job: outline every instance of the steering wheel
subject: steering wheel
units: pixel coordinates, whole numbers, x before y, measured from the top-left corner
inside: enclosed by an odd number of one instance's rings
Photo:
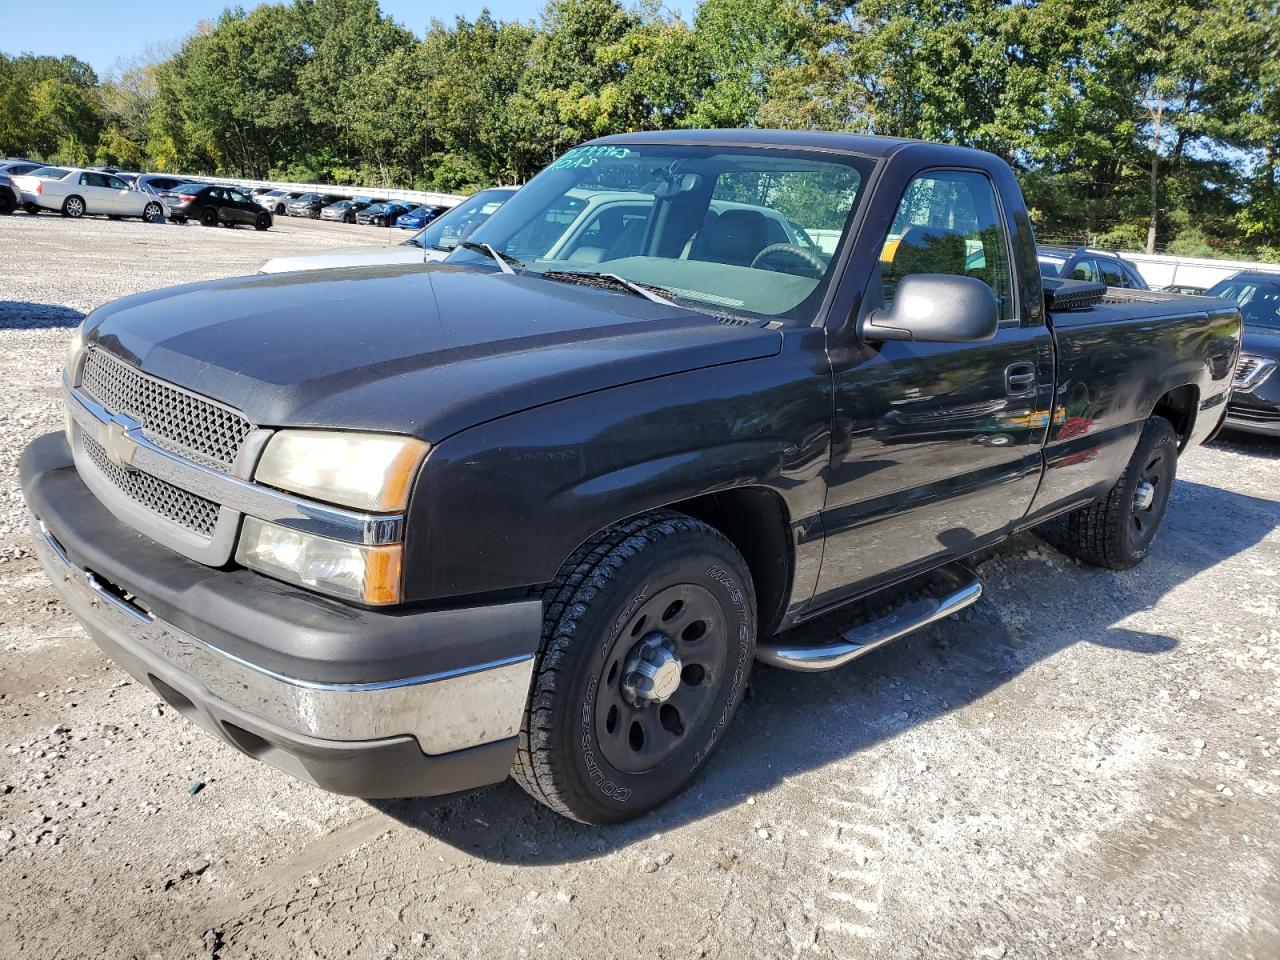
[[[767,245],[752,260],[750,267],[773,270],[775,272],[789,273],[819,279],[826,273],[827,262],[814,251],[786,242]],[[798,272],[794,269],[797,265],[801,268]],[[777,265],[769,266],[770,261]]]

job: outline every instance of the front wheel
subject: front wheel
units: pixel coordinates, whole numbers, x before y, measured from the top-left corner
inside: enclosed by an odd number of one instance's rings
[[[756,623],[755,598],[750,574],[738,550],[715,529],[688,516],[660,510],[611,527],[584,544],[564,565],[544,593],[543,636],[512,775],[528,793],[561,814],[585,823],[604,824],[630,820],[660,805],[687,787],[721,740],[745,689],[754,657]]]
[[[258,215],[254,224],[255,230],[260,231],[266,231],[271,225],[271,218],[267,213],[263,212]]]
[[[1154,415],[1144,425],[1136,448],[1124,472],[1104,498],[1067,515],[1065,530],[1059,540],[1059,546],[1066,552],[1089,564],[1113,570],[1128,570],[1145,558],[1155,538],[1167,509],[1175,478],[1179,450],[1177,434],[1170,421]]]
[[[162,223],[164,220],[164,213],[161,204],[154,202],[148,202],[144,208],[142,215],[142,219],[146,222],[151,223]]]

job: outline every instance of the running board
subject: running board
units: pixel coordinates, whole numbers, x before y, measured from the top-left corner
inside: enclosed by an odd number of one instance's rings
[[[779,642],[762,644],[757,647],[756,658],[765,663],[784,669],[807,672],[825,671],[841,666],[870,651],[944,618],[976,602],[982,595],[982,586],[970,570],[960,565],[951,565],[935,571],[934,576],[943,581],[943,593],[910,602],[879,619],[858,625],[844,632],[837,642],[819,645],[795,645]]]

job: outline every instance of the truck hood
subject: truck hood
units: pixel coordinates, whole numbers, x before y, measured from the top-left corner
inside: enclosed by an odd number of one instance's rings
[[[1249,354],[1261,355],[1280,360],[1280,331],[1273,328],[1245,324],[1242,344],[1242,352]]]
[[[367,245],[329,250],[322,253],[278,257],[267,260],[259,270],[264,273],[278,273],[302,270],[330,269],[346,267],[409,264],[440,261],[446,257],[448,252],[425,249],[412,244],[401,244]]]
[[[263,275],[214,281],[134,295],[98,309],[86,322],[85,343],[99,345],[153,375],[238,408],[258,425],[330,427],[408,433],[435,443],[464,428],[536,405],[645,379],[775,354],[782,344],[779,330],[729,321],[613,291],[441,264],[384,267]]]

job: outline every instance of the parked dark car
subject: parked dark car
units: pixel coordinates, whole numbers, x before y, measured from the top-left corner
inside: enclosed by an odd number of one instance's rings
[[[287,191],[278,189],[269,191],[252,198],[259,206],[276,216],[287,216],[287,205],[305,194],[300,191]]]
[[[180,222],[190,219],[197,220],[202,226],[216,226],[220,224],[230,226],[251,225],[260,231],[269,229],[272,224],[272,216],[238,188],[220,185],[187,183],[175,187],[172,192],[174,198],[168,201],[169,215],[175,219],[181,218]]]
[[[1237,363],[1226,423],[1228,428],[1250,433],[1280,437],[1280,376],[1275,373],[1280,360],[1280,273],[1241,272],[1211,287],[1206,295],[1236,302],[1243,316],[1244,330],[1241,355]]]
[[[1239,349],[1240,311],[1229,303],[1040,278],[1030,221],[1012,170],[998,156],[960,147],[842,134],[752,129],[631,134],[606,138],[564,153],[439,262],[229,278],[133,296],[94,310],[73,338],[64,378],[68,425],[29,444],[19,468],[37,554],[60,596],[105,651],[156,695],[233,747],[328,789],[368,797],[428,796],[501,781],[509,775],[556,812],[592,824],[631,820],[684,790],[726,736],[756,659],[797,671],[829,670],[974,603],[983,591],[964,559],[1048,518],[1062,518],[1063,549],[1095,566],[1125,571],[1148,555],[1171,499],[1179,456],[1219,428]],[[796,635],[788,629],[865,598],[879,615]],[[838,233],[832,254],[790,238],[783,224]],[[1019,682],[1054,684],[1045,672]]]
[[[355,217],[356,222],[360,224],[387,227],[394,225],[396,219],[413,206],[403,201],[386,201],[380,203],[376,203],[358,212]]]
[[[407,211],[395,219],[395,226],[402,229],[408,229],[419,230],[451,208],[441,205],[421,205]]]
[[[180,203],[177,188],[185,186],[197,186],[197,182],[188,180],[168,174],[141,174],[134,185],[136,189],[152,194],[160,200],[169,219],[177,223],[183,223],[187,220],[184,215],[174,213],[174,206]]]
[[[323,208],[342,198],[337,196],[314,193],[303,193],[287,204],[288,215],[292,217],[304,217],[314,219],[318,219]]]
[[[0,173],[0,215],[12,214],[22,203],[21,192],[18,187],[8,175]]]
[[[0,174],[12,177],[13,176],[25,175],[45,166],[44,164],[27,160],[16,159],[0,162]]]
[[[1103,283],[1110,287],[1148,290],[1149,286],[1133,264],[1112,252],[1083,247],[1073,248],[1045,245],[1036,247],[1041,276],[1048,278],[1061,278]]]
[[[320,218],[325,220],[338,221],[349,223],[355,223],[357,214],[371,205],[371,201],[355,199],[342,199],[323,208],[320,213]]]

